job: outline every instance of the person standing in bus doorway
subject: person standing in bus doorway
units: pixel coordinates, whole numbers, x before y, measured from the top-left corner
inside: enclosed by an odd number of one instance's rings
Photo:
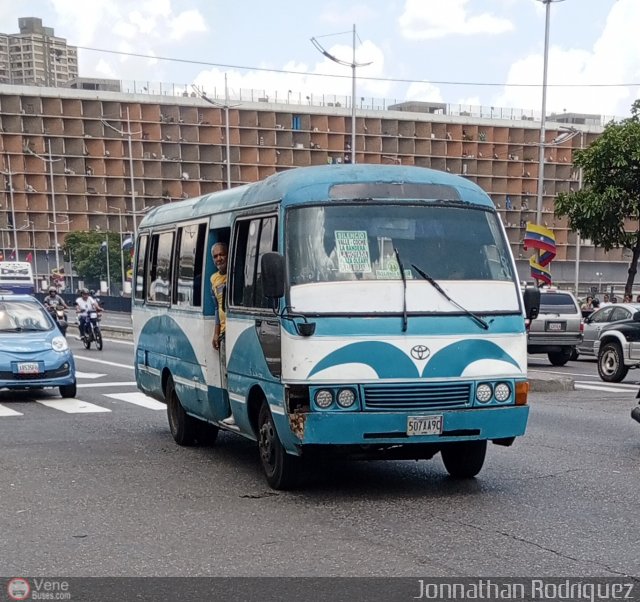
[[[225,338],[226,316],[224,302],[224,298],[226,291],[227,279],[228,247],[226,243],[218,242],[212,246],[211,251],[212,257],[217,270],[210,278],[211,289],[215,310],[214,332],[212,342],[213,348],[219,352],[220,369],[221,377],[221,387],[225,389],[227,385],[226,370],[226,353]],[[233,426],[236,424],[232,413],[229,417],[225,418],[222,422],[227,425]]]

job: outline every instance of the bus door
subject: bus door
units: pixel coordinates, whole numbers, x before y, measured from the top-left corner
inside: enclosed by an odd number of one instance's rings
[[[213,259],[213,248],[216,243],[224,243],[229,247],[230,229],[227,225],[229,216],[212,216],[210,223],[210,228],[208,244],[206,255],[206,286],[204,292],[204,299],[205,331],[203,335],[208,342],[208,347],[206,351],[206,380],[208,384],[210,393],[210,401],[214,405],[213,412],[216,418],[222,419],[230,415],[230,408],[227,387],[227,363],[225,350],[226,346],[226,339],[222,345],[220,351],[214,349],[212,344],[215,324],[215,304],[213,286],[216,279],[212,277],[218,272]],[[223,310],[226,316],[227,294],[227,287],[222,291],[223,303]],[[230,258],[228,254],[228,267],[230,262]]]

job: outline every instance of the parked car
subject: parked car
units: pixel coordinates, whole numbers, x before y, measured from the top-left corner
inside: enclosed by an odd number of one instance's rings
[[[39,389],[47,387],[58,387],[62,397],[76,397],[76,380],[74,359],[66,340],[49,313],[37,299],[29,295],[16,295],[0,294],[0,388],[19,389]]]
[[[594,350],[594,344],[603,328],[613,323],[631,319],[635,313],[640,312],[640,304],[630,303],[620,303],[605,306],[594,311],[587,317],[583,320],[584,324],[583,329],[583,340],[577,348],[577,355],[573,359],[577,359],[578,354],[590,357],[598,356]]]
[[[555,366],[565,365],[571,358],[582,339],[582,314],[576,298],[568,291],[563,291],[550,287],[542,287],[541,292],[541,297],[539,314],[537,318],[531,321],[528,327],[528,354],[547,354],[549,361]]]
[[[594,343],[594,350],[597,355],[598,372],[602,380],[609,382],[621,382],[625,377],[630,369],[640,367],[640,312],[636,312],[631,319],[611,324],[601,330],[599,339]]]

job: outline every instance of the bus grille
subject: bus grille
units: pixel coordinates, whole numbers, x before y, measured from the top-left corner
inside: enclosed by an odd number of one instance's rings
[[[472,384],[468,383],[443,383],[383,385],[363,385],[365,409],[377,410],[415,410],[450,409],[470,407],[471,403]]]

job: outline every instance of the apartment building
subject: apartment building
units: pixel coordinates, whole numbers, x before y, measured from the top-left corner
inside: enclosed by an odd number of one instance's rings
[[[70,231],[100,229],[122,234],[133,230],[134,208],[138,216],[151,207],[218,190],[264,178],[279,171],[305,166],[350,162],[351,152],[351,109],[344,107],[247,102],[224,109],[194,97],[133,95],[116,92],[9,86],[0,86],[0,163],[4,179],[4,192],[0,197],[0,247],[11,250],[15,231],[21,258],[32,250],[38,259],[37,272],[43,272],[42,255]],[[459,174],[480,185],[492,197],[504,223],[522,277],[527,278],[529,253],[522,246],[527,221],[536,221],[540,123],[528,120],[500,119],[447,114],[439,107],[397,106],[390,110],[356,110],[356,161],[360,163],[417,165]],[[580,176],[573,164],[575,151],[591,143],[603,130],[598,123],[582,123],[572,114],[572,126],[582,133],[557,143],[566,126],[561,115],[547,120],[541,221],[555,232],[558,254],[551,267],[555,282],[573,283],[577,240],[566,221],[553,215],[555,194],[578,188]],[[606,271],[606,282],[624,282],[627,264],[622,249],[607,253],[582,240],[580,255],[582,282],[594,284]]]
[[[77,48],[68,45],[66,39],[56,36],[52,28],[43,26],[41,18],[24,17],[18,19],[19,33],[12,34],[0,33],[0,83],[23,85],[54,86],[65,86],[69,80],[78,76]]]

